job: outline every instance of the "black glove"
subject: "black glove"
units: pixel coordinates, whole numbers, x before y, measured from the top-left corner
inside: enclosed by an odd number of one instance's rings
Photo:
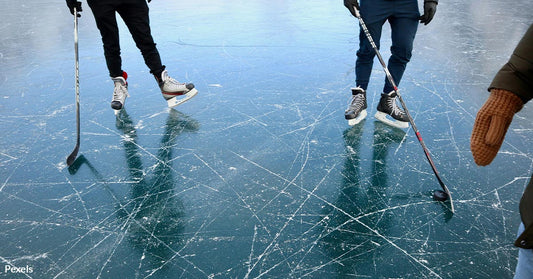
[[[76,8],[77,12],[77,17],[81,17],[81,15],[82,14],[78,13],[82,11],[81,3],[82,4],[80,1],[72,0],[66,0],[67,5],[70,10],[71,14],[74,15],[74,8]]]
[[[348,7],[348,9],[353,16],[356,16],[354,8],[354,5],[359,11],[359,4],[357,0],[344,0],[344,4],[347,9]]]
[[[438,4],[437,0],[425,0],[424,3],[424,13],[420,18],[420,23],[422,23],[425,25],[429,24],[430,22],[433,18],[435,14],[437,8],[437,4]]]

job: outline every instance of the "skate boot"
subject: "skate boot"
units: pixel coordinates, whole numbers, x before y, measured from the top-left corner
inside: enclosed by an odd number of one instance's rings
[[[359,123],[366,118],[367,114],[366,108],[367,110],[366,93],[361,87],[351,88],[352,92],[352,98],[348,108],[346,109],[345,114],[345,118],[350,126],[353,126]]]
[[[401,129],[409,127],[409,120],[407,114],[403,110],[399,108],[396,102],[397,95],[395,91],[391,91],[390,93],[382,93],[380,101],[377,108],[377,113],[375,114],[375,118],[384,123],[391,126],[396,127]]]
[[[169,76],[165,69],[158,78],[156,75],[156,80],[157,80],[163,96],[167,101],[168,107],[172,108],[185,102],[195,96],[199,92],[194,88],[194,84],[190,83],[181,83],[177,81]]]
[[[112,79],[114,83],[114,88],[113,97],[111,103],[111,107],[115,110],[115,114],[119,114],[117,113],[124,107],[125,101],[126,98],[129,97],[128,91],[127,89],[128,85],[126,81],[127,77],[127,73],[123,71],[123,76],[116,77],[112,78]]]

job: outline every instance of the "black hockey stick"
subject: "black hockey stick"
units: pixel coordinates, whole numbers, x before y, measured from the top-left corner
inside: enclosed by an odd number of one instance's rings
[[[453,214],[454,211],[453,201],[449,190],[442,180],[430,155],[429,151],[426,146],[422,138],[420,133],[415,124],[413,119],[410,114],[403,99],[400,94],[398,89],[376,45],[363,20],[357,7],[354,6],[355,15],[358,19],[361,26],[368,40],[375,52],[383,68],[388,80],[392,85],[397,96],[407,116],[413,130],[424,151],[426,157],[441,187],[444,192],[438,190],[433,193],[433,197],[441,201],[446,201],[444,200],[449,199],[450,203],[450,209]]]
[[[79,79],[79,65],[78,42],[78,27],[77,10],[78,9],[74,8],[74,37],[75,59],[75,82],[76,104],[76,115],[77,135],[77,139],[75,148],[72,152],[67,158],[66,162],[68,166],[72,165],[77,156],[80,146],[80,112]]]

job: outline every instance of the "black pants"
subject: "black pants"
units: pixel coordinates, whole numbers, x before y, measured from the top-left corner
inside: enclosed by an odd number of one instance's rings
[[[115,77],[122,76],[122,63],[120,54],[119,31],[116,19],[116,13],[119,14],[126,24],[137,46],[140,50],[144,58],[145,63],[149,68],[151,73],[159,74],[164,70],[159,53],[152,37],[149,22],[149,11],[148,6],[145,0],[88,0],[88,3],[94,15],[97,26],[101,33],[106,61],[110,76]]]

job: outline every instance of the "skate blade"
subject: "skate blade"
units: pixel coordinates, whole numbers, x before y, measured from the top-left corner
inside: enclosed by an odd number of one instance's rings
[[[365,110],[362,110],[357,117],[353,119],[349,119],[348,121],[348,125],[350,126],[354,126],[358,124],[364,119],[366,118],[367,114],[366,108]]]
[[[118,116],[120,113],[122,109],[117,110],[113,109],[115,116]]]
[[[194,88],[188,92],[180,96],[184,96],[182,98],[178,98],[178,96],[172,98],[167,100],[168,107],[171,108],[175,107],[189,100],[195,96],[199,92]]]
[[[375,113],[375,118],[383,123],[388,125],[394,127],[401,129],[404,129],[409,127],[409,123],[396,120],[392,120],[387,117],[391,117],[387,114],[379,111]]]

